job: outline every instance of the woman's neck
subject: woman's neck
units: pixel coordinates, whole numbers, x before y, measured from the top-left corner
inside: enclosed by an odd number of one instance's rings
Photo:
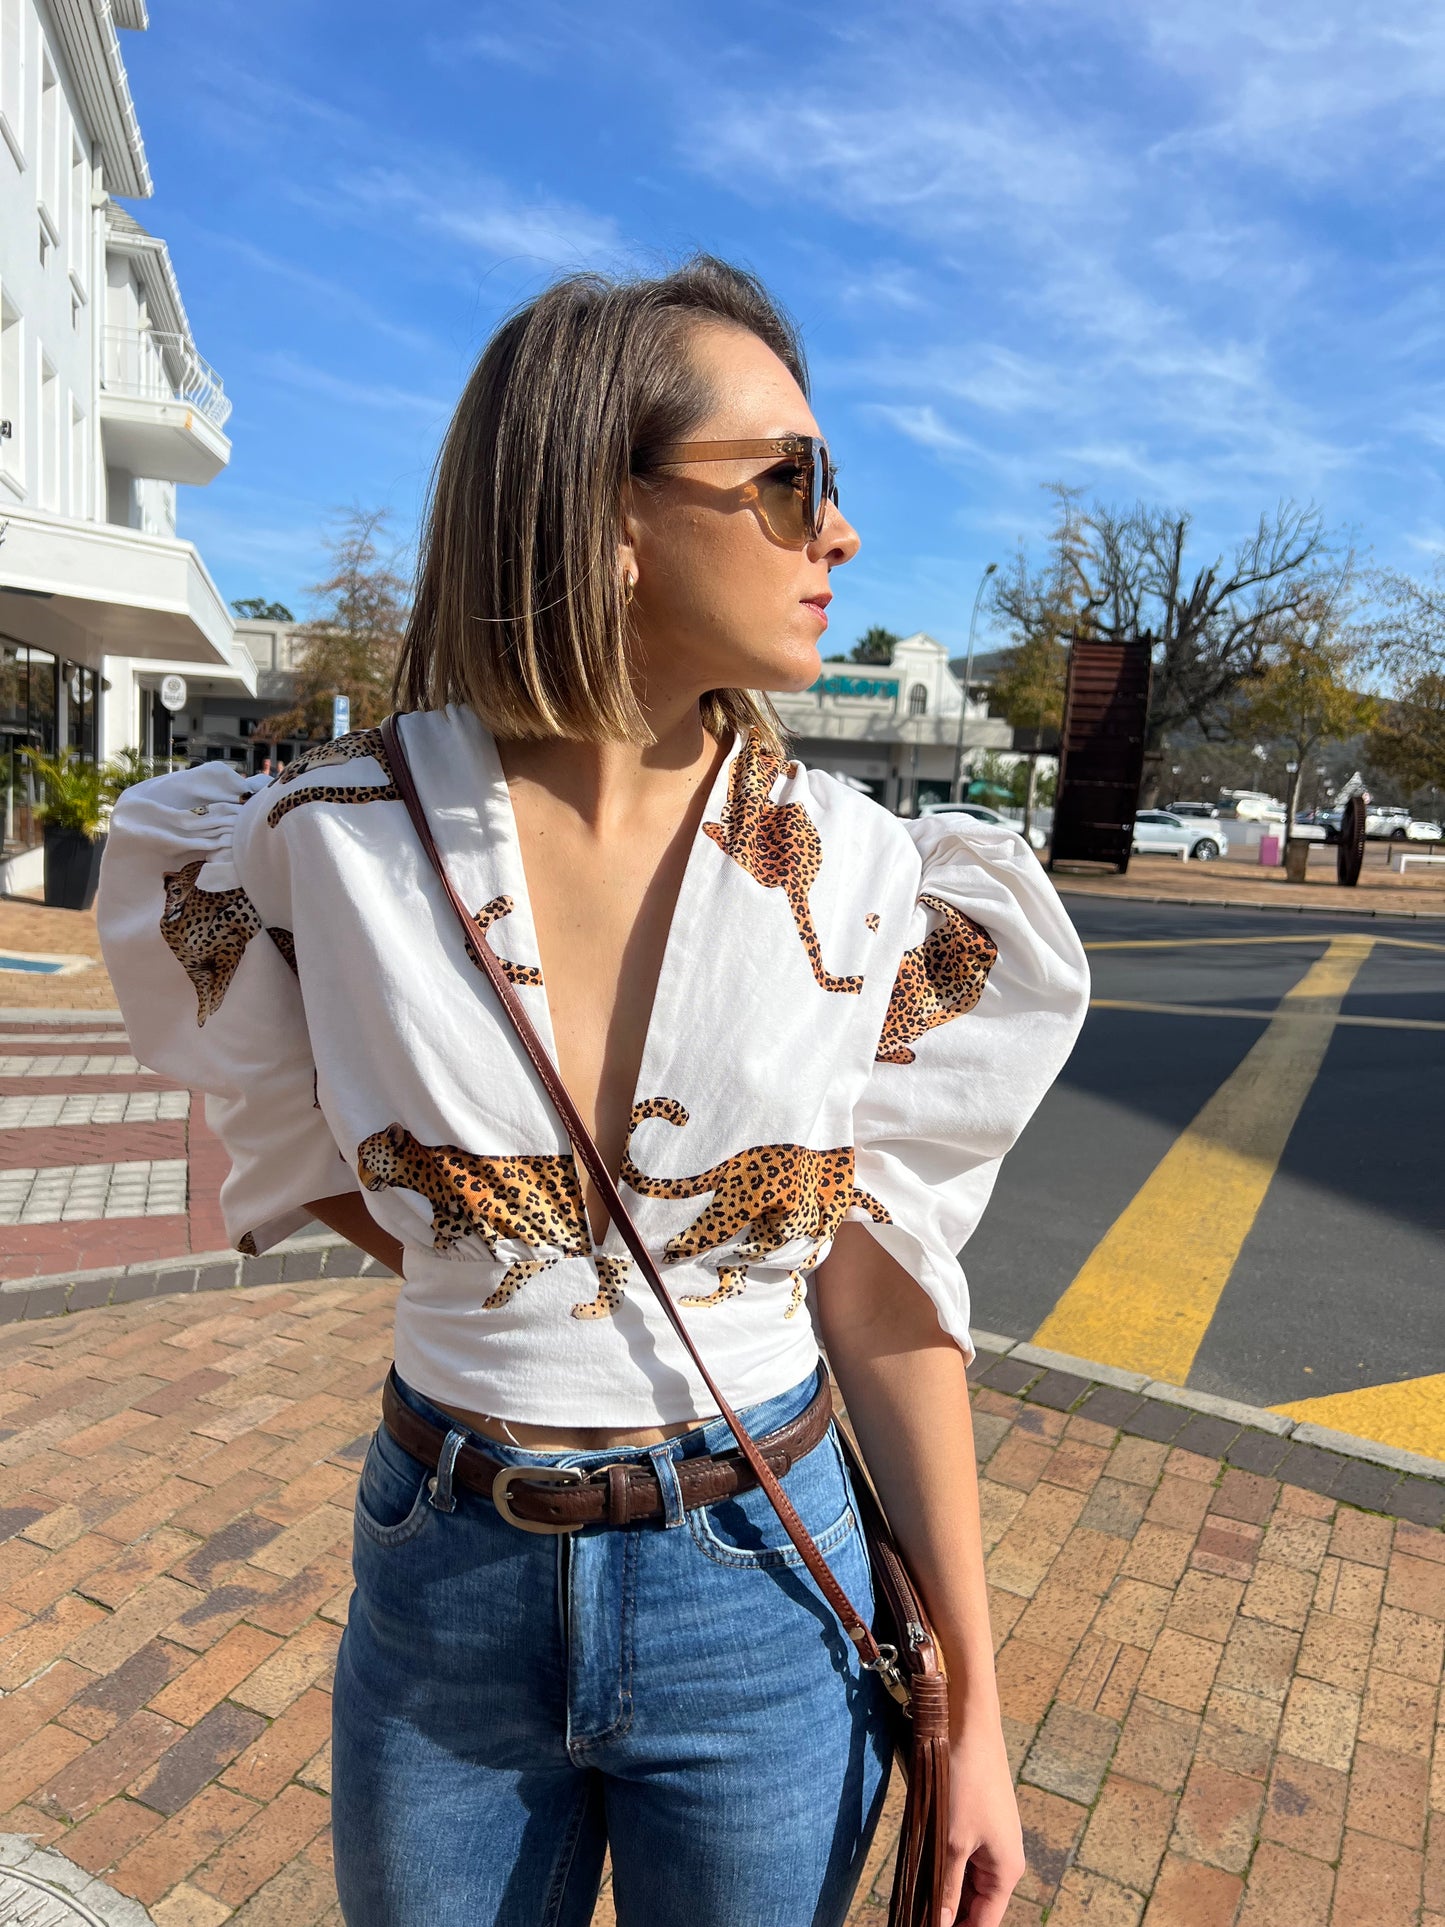
[[[701,779],[716,765],[720,746],[704,728],[696,700],[663,716],[654,711],[646,717],[655,739],[646,745],[626,742],[587,743],[564,739],[499,741],[498,748],[509,785],[536,785],[598,832],[692,795]]]

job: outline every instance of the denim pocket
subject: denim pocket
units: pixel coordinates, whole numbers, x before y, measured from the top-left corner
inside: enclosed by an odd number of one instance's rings
[[[379,1545],[394,1546],[405,1543],[421,1529],[433,1508],[429,1504],[428,1484],[430,1468],[404,1451],[382,1424],[373,1435],[359,1478],[355,1506],[355,1518],[358,1528]]]
[[[758,1487],[710,1506],[696,1508],[686,1515],[694,1542],[705,1555],[717,1563],[734,1567],[770,1568],[802,1566],[802,1559],[763,1489]],[[832,1426],[823,1440],[785,1475],[783,1489],[823,1554],[832,1554],[857,1530],[841,1450]]]

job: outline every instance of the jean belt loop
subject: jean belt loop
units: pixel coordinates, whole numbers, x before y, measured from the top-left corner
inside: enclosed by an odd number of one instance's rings
[[[664,1507],[663,1525],[665,1529],[682,1526],[686,1521],[680,1485],[670,1442],[664,1442],[650,1448],[648,1454],[658,1480]]]
[[[453,1487],[453,1471],[458,1454],[466,1442],[466,1434],[454,1428],[448,1431],[439,1455],[436,1474],[428,1481],[430,1504],[439,1511],[450,1514],[455,1508],[456,1503]]]

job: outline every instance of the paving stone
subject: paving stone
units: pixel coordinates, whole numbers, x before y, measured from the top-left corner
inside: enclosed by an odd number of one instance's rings
[[[1213,1459],[1222,1458],[1241,1429],[1236,1423],[1211,1415],[1196,1414],[1173,1439],[1175,1447]]]
[[[1335,1917],[1340,1923],[1369,1921],[1372,1927],[1411,1927],[1419,1907],[1423,1854],[1386,1841],[1347,1830],[1337,1873],[1335,1891]]]
[[[1048,1370],[1027,1389],[1025,1395],[1030,1402],[1046,1405],[1060,1411],[1069,1411],[1091,1389],[1089,1380],[1062,1370]]]
[[[1171,1855],[1163,1863],[1145,1918],[1145,1927],[1233,1927],[1243,1886],[1240,1876]]]
[[[1342,1771],[1349,1769],[1362,1705],[1358,1697],[1322,1682],[1298,1676],[1290,1686],[1281,1729],[1280,1744],[1287,1753]]]
[[[1397,1517],[1430,1527],[1445,1525],[1445,1483],[1406,1477],[1390,1492],[1382,1503],[1383,1510]]]
[[[1115,1430],[1122,1428],[1126,1422],[1139,1408],[1142,1402],[1138,1395],[1110,1386],[1101,1385],[1094,1389],[1085,1403],[1079,1409],[1081,1415],[1097,1423]]]
[[[1262,1525],[1268,1520],[1273,1510],[1279,1489],[1278,1481],[1231,1465],[1224,1473],[1211,1501],[1210,1511],[1233,1519]]]
[[[177,1737],[151,1769],[132,1783],[134,1797],[168,1817],[175,1814],[267,1729],[263,1717],[242,1707],[224,1702],[214,1707],[189,1730],[176,1728]]]
[[[1230,1465],[1239,1466],[1246,1472],[1257,1472],[1266,1478],[1274,1478],[1289,1455],[1289,1439],[1283,1438],[1274,1432],[1251,1432],[1247,1428],[1233,1440],[1223,1455]]]
[[[1319,1861],[1310,1859],[1268,1840],[1260,1845],[1251,1865],[1237,1927],[1329,1927],[1334,1871]]]
[[[1346,1824],[1351,1829],[1418,1850],[1424,1839],[1427,1813],[1428,1773],[1427,1762],[1408,1753],[1390,1751],[1362,1740],[1356,1746],[1350,1777]]]
[[[1157,1400],[1146,1398],[1121,1426],[1122,1430],[1134,1436],[1158,1442],[1172,1442],[1182,1430],[1190,1415],[1184,1408],[1167,1405]]]
[[[1263,1803],[1265,1787],[1257,1780],[1202,1759],[1196,1760],[1177,1812],[1173,1849],[1185,1858],[1241,1874],[1248,1866],[1255,1841],[1256,1825]]]
[[[1119,1734],[1118,1723],[1068,1705],[1054,1704],[1024,1763],[1023,1780],[1089,1806],[1096,1797]]]
[[[1282,1482],[1322,1494],[1329,1493],[1346,1462],[1338,1455],[1326,1452],[1313,1445],[1294,1443],[1279,1465],[1276,1474]]]
[[[1020,1394],[1041,1375],[1041,1369],[1006,1357],[997,1360],[979,1375],[979,1382],[998,1392],[1016,1396]]]
[[[1091,1816],[1079,1850],[1079,1864],[1126,1887],[1145,1893],[1151,1888],[1173,1825],[1176,1803],[1173,1796],[1159,1788],[1110,1773]]]

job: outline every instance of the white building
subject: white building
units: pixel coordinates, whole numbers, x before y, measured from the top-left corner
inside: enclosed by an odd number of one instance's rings
[[[889,665],[825,662],[822,678],[805,693],[774,696],[775,705],[801,759],[808,765],[853,778],[888,808],[911,814],[920,802],[948,799],[959,754],[965,772],[984,750],[998,751],[1007,766],[1018,760],[1012,752],[1013,732],[1007,723],[988,714],[987,690],[973,677],[966,715],[962,679],[951,669],[946,648],[920,631],[895,643]]]
[[[110,197],[149,197],[151,182],[116,30],[146,28],[145,0],[0,0],[0,748],[73,745],[84,757],[102,759],[151,737],[161,675],[191,669],[253,691],[256,669],[197,550],[176,534],[176,485],[208,483],[229,461],[228,400],[195,345],[166,247]]]

